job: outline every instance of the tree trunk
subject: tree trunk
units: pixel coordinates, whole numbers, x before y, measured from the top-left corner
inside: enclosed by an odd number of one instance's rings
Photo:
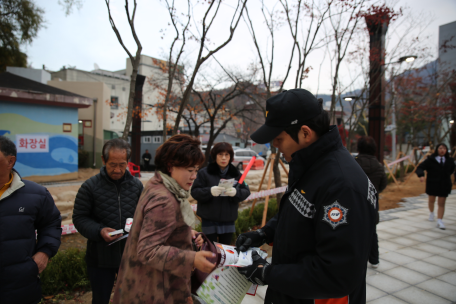
[[[131,77],[130,78],[130,88],[128,105],[126,121],[124,131],[122,137],[123,140],[128,141],[128,137],[132,121],[133,111],[133,105],[135,97],[136,80],[138,72],[138,68],[139,64],[140,56],[136,56],[134,60],[130,60],[132,61],[132,68],[133,68]]]

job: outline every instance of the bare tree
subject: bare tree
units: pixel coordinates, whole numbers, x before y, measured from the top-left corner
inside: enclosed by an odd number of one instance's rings
[[[187,5],[188,11],[186,17],[186,21],[182,24],[176,12],[175,1],[172,0],[171,4],[168,0],[165,0],[166,7],[170,16],[171,22],[176,33],[176,35],[170,47],[169,51],[167,72],[168,78],[168,82],[163,108],[163,142],[166,142],[167,132],[167,106],[170,100],[173,90],[173,86],[176,81],[182,83],[182,79],[183,77],[182,72],[179,72],[179,64],[187,39],[187,33],[191,19],[191,5],[190,0],[187,0]],[[181,44],[174,59],[173,54],[174,53],[176,44],[178,40],[181,40]]]
[[[130,13],[129,4],[128,0],[125,0],[125,10],[130,29],[133,37],[137,47],[136,54],[134,57],[125,45],[112,17],[111,12],[110,4],[110,0],[105,0],[106,5],[108,10],[109,20],[112,28],[119,42],[124,49],[128,55],[131,61],[132,67],[132,74],[130,78],[130,84],[128,105],[127,112],[125,127],[123,132],[122,139],[127,140],[133,116],[133,104],[135,96],[135,87],[138,70],[142,48],[140,41],[137,35],[134,23],[136,14],[137,4],[136,0],[133,1],[133,10],[131,15]]]
[[[204,14],[201,25],[202,27],[200,32],[201,36],[198,38],[199,42],[199,50],[193,71],[182,97],[181,103],[175,121],[173,132],[173,135],[177,133],[182,115],[183,112],[192,92],[195,79],[202,64],[227,45],[232,39],[248,0],[238,0],[237,5],[231,19],[229,31],[230,33],[228,38],[222,43],[211,50],[205,55],[203,57],[203,53],[207,46],[208,34],[212,26],[214,21],[218,15],[223,1],[219,0],[217,1],[208,1],[208,7]]]

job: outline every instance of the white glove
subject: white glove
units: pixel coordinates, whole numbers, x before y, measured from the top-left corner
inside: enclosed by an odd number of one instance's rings
[[[231,188],[229,189],[224,193],[228,196],[233,197],[236,195],[237,191],[235,188]]]
[[[225,190],[225,188],[224,187],[214,186],[212,187],[211,188],[211,194],[215,197],[220,196],[223,190]]]

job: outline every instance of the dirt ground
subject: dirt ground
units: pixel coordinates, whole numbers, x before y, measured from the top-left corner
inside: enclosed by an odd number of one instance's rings
[[[84,181],[97,174],[100,173],[100,169],[84,168],[79,168],[78,171],[78,180],[76,181]]]
[[[421,183],[418,177],[414,173],[406,183],[400,182],[398,187],[394,182],[389,184],[384,191],[380,193],[379,204],[380,210],[386,210],[395,208],[400,207],[398,204],[402,198],[409,197],[415,197],[425,193],[425,182]],[[456,185],[454,183],[452,189],[456,189]],[[406,178],[409,176],[407,174]]]

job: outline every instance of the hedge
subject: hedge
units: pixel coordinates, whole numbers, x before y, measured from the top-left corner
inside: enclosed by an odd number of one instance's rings
[[[77,288],[88,289],[90,288],[90,283],[88,277],[85,259],[85,252],[75,248],[71,248],[64,251],[59,251],[49,262],[47,266],[40,276],[41,277],[42,293],[44,295],[54,295],[63,292],[72,291]]]

